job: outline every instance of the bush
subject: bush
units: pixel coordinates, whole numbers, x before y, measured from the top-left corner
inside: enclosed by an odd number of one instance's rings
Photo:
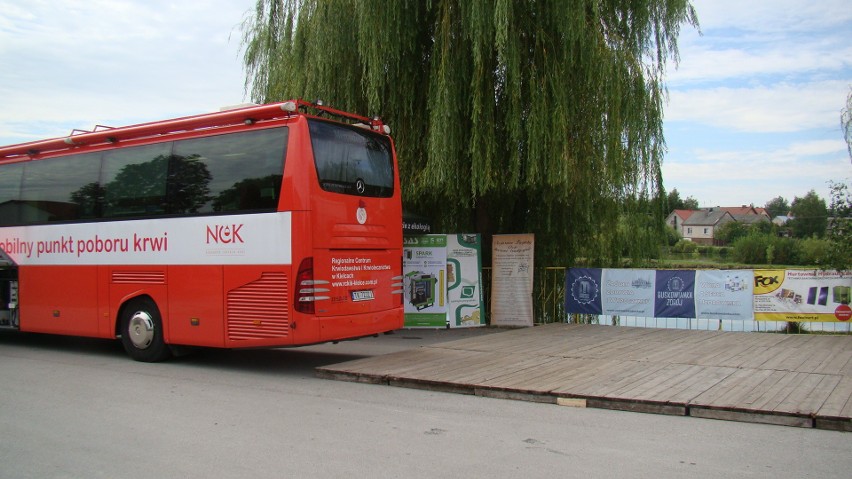
[[[667,227],[664,231],[666,236],[666,242],[667,246],[672,247],[682,240],[682,234],[678,231],[671,227]]]
[[[676,243],[672,248],[673,253],[692,253],[698,250],[698,245],[691,241],[685,240],[681,240]]]
[[[792,238],[780,238],[769,234],[753,233],[745,237],[738,239],[733,246],[734,259],[739,262],[749,264],[801,265],[806,263],[802,263],[801,242]]]
[[[735,240],[732,246],[733,258],[738,262],[748,264],[767,264],[767,250],[770,244],[771,238],[765,235],[753,234]]]
[[[790,265],[797,265],[802,264],[800,258],[800,242],[792,238],[786,238],[770,237],[772,238],[771,242],[774,252],[773,260],[771,264]]]
[[[831,246],[830,242],[826,240],[817,238],[808,238],[800,241],[800,263],[804,265],[823,265],[827,264],[829,258]]]

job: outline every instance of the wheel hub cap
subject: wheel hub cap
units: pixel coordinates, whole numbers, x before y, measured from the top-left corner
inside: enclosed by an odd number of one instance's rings
[[[151,345],[154,337],[154,323],[151,317],[147,312],[139,311],[132,316],[129,322],[128,332],[130,340],[134,346],[140,349],[145,349]]]

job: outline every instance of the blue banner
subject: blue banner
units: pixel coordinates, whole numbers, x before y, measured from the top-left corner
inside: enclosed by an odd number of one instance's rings
[[[568,312],[583,314],[602,314],[601,291],[601,282],[602,270],[591,268],[570,268],[566,276],[566,300],[565,307]]]
[[[655,302],[655,317],[662,318],[695,318],[695,270],[657,270],[656,275]]]

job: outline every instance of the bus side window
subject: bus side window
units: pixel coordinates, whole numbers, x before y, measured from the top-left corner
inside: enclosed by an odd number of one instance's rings
[[[21,220],[20,215],[21,202],[20,201],[20,192],[23,173],[23,163],[4,165],[0,177],[0,226],[8,226],[20,224]]]
[[[182,211],[188,213],[274,211],[277,206],[277,192],[281,187],[288,134],[288,128],[278,128],[241,132],[175,142],[173,161],[187,165],[190,160],[201,165],[192,167],[192,179],[206,178],[204,185],[197,183],[179,185],[171,183],[176,179],[170,177],[170,205],[177,199],[182,191],[198,191],[197,203],[192,205],[193,211]],[[201,195],[203,190],[204,202]]]
[[[99,216],[99,203],[100,189],[98,183],[100,164],[100,153],[87,153],[57,158],[28,162],[24,169],[21,196],[21,219],[24,224],[90,219]]]
[[[171,142],[165,143],[120,149],[105,153],[102,180],[104,195],[104,217],[141,217],[166,214],[166,183],[168,172]]]

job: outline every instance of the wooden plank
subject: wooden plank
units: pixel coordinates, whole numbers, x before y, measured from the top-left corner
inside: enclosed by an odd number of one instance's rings
[[[605,385],[621,379],[626,375],[632,375],[645,369],[644,365],[639,363],[612,360],[610,361],[598,361],[603,366],[596,369],[593,375],[585,374],[581,376],[576,376],[564,381],[559,385],[553,388],[553,393],[564,394],[569,394],[574,393],[585,397],[599,395],[599,390]]]
[[[835,419],[845,417],[847,418],[852,417],[852,377],[842,376],[823,404],[817,412],[818,417]]]
[[[669,401],[676,403],[693,404],[696,398],[722,381],[737,371],[735,368],[702,366],[694,366],[700,369],[693,376],[671,387]]]
[[[773,411],[810,375],[806,373],[789,372],[777,383],[767,390],[767,393],[753,403],[754,410],[769,411]]]
[[[609,409],[626,411],[668,415],[675,415],[682,416],[687,415],[687,409],[685,406],[662,403],[642,402],[609,398],[590,398],[586,400],[587,407],[603,409]]]
[[[771,409],[774,412],[796,414],[804,414],[808,415],[815,414],[818,409],[824,402],[830,391],[824,392],[822,396],[819,396],[820,392],[817,388],[820,383],[825,377],[824,375],[801,373],[792,373],[800,375],[801,380],[796,382],[794,387],[790,388],[789,393]],[[812,402],[820,403],[815,407],[808,406]],[[836,382],[830,386],[832,390],[836,384]],[[807,401],[810,397],[814,401]]]
[[[790,395],[776,407],[773,411],[807,415],[816,415],[838,384],[842,378],[842,376],[809,374]]]
[[[685,373],[694,373],[695,366],[687,365],[670,364],[665,366],[643,381],[626,386],[623,388],[610,394],[609,397],[619,396],[625,398],[633,398],[640,401],[668,402],[668,392],[671,385],[682,381],[686,378]]]
[[[691,407],[688,414],[693,417],[744,422],[779,425],[810,428],[814,426],[813,419],[809,417],[793,416],[770,414],[755,412],[746,412],[727,410],[723,410],[699,407]]]
[[[796,371],[808,373],[817,373],[817,369],[821,367],[823,364],[831,361],[834,352],[829,348],[823,348],[819,347],[814,349],[805,361],[796,368]]]
[[[849,349],[841,350],[834,350],[834,354],[831,356],[831,360],[824,363],[814,372],[822,374],[842,374],[848,376],[852,374],[844,372],[847,365],[852,359],[852,345]]]
[[[733,374],[725,378],[701,395],[695,398],[691,403],[716,408],[734,408],[742,405],[742,399],[748,395],[762,384],[765,379],[771,375],[773,371],[763,370],[747,370],[739,369]]]
[[[703,417],[852,431],[852,342],[849,338],[811,335],[807,337],[762,333],[739,333],[557,324],[478,336],[386,355],[317,368],[320,377],[555,404],[559,398],[585,401],[588,406],[633,411],[691,415]]]

